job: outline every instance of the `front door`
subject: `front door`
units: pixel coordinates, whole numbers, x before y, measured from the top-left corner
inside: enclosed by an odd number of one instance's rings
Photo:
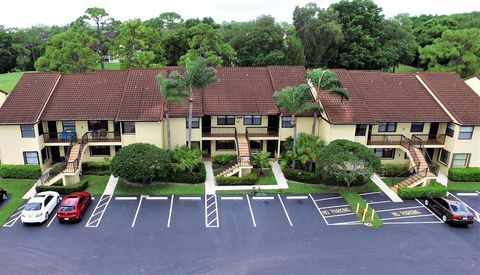
[[[203,116],[202,119],[202,133],[207,133],[208,135],[211,131],[211,116]]]
[[[203,140],[202,143],[202,151],[207,153],[204,154],[207,156],[211,156],[211,141],[209,140]]]
[[[57,129],[56,121],[48,121],[47,126],[48,124],[49,139],[56,139],[58,138]]]
[[[273,132],[274,133],[278,133],[279,123],[279,116],[277,115],[272,115],[268,116],[268,131],[269,133]]]
[[[431,123],[429,133],[429,139],[436,139],[438,133],[439,123],[435,122],[436,123]]]
[[[50,151],[52,159],[52,163],[56,163],[61,162],[60,151],[58,146],[52,146],[54,147],[50,147]]]
[[[267,153],[268,151],[271,155],[271,156],[275,157],[275,154],[277,150],[278,145],[278,141],[276,140],[267,140]]]

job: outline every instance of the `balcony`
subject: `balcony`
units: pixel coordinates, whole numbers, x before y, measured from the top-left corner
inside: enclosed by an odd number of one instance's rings
[[[85,133],[82,139],[86,138],[86,142],[121,142],[121,138],[120,134],[112,131],[91,131],[86,133]]]
[[[71,139],[75,143],[80,138],[85,139],[89,142],[121,142],[121,137],[119,134],[112,131],[91,131],[86,133],[81,137],[79,137],[79,134],[74,131],[62,131],[64,132],[45,133],[43,134],[45,143],[69,143]]]
[[[69,143],[72,139],[75,143],[77,139],[77,133],[74,131],[65,131],[61,132],[56,132],[44,133],[43,135],[45,144],[46,143]]]
[[[417,144],[430,145],[444,145],[446,136],[445,134],[434,136],[436,137],[433,137],[427,134],[423,134],[425,135],[412,135],[412,142],[417,145]]]
[[[279,136],[278,129],[266,127],[247,127],[246,130],[246,134],[247,134],[249,138],[256,137],[277,137]]]
[[[397,135],[394,134],[390,135],[371,135],[367,142],[367,145],[397,145],[406,146],[410,143],[409,139],[402,135]]]
[[[236,135],[236,128],[234,127],[203,127],[202,130],[202,136],[205,137],[225,137],[234,138]]]

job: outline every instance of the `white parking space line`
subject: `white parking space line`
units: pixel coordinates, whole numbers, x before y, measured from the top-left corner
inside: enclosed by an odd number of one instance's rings
[[[313,201],[321,201],[330,200],[344,198],[340,196],[336,197],[327,198],[319,199],[315,199],[317,200],[313,199],[314,198],[310,195],[312,194],[309,194]]]
[[[359,194],[360,196],[364,195],[377,194],[382,193],[383,192],[369,192],[365,193],[361,193]]]
[[[137,200],[137,197],[115,197],[115,200]]]
[[[480,196],[480,191],[478,191],[477,192]]]
[[[219,199],[224,200],[243,200],[243,197],[222,197]]]
[[[380,201],[378,202],[369,202],[368,204],[370,205],[375,204],[390,203],[393,201]]]
[[[171,202],[169,212],[168,220],[167,224],[167,228],[171,227],[170,226],[172,212],[174,199],[174,195],[172,195],[171,200]]]
[[[333,206],[323,207],[317,208],[321,210],[325,209],[334,208],[342,207],[351,206],[347,204],[343,204],[345,205],[337,205]]]
[[[464,203],[467,207],[468,208],[474,213],[476,217],[475,216],[475,220],[477,220],[477,222],[480,222],[480,214],[474,209],[454,195],[452,193],[448,192],[446,193],[451,195],[458,200]]]
[[[321,211],[316,203],[316,202],[313,198],[311,194],[309,194],[310,197],[312,201],[315,206],[315,207],[320,214],[324,220],[324,221],[328,226],[329,224],[325,218],[325,217]],[[340,198],[342,197],[337,197]]]
[[[392,211],[405,210],[410,209],[423,208],[423,206],[414,206],[412,207],[408,207],[398,208],[388,209],[380,210],[376,211],[376,213],[387,212]]]
[[[148,196],[144,198],[147,200],[168,200],[168,197],[152,197]]]
[[[205,226],[208,228],[213,228],[211,227],[218,228],[219,226],[219,218],[218,211],[217,196],[215,195],[207,195],[206,193],[205,198]]]
[[[52,219],[48,222],[47,227],[47,228],[50,227],[51,223],[55,220],[56,220],[56,215],[52,215],[50,218]]]
[[[407,216],[397,217],[387,218],[383,218],[382,221],[391,220],[403,219],[412,218],[424,217],[437,216],[433,214],[423,214],[423,215]]]
[[[249,197],[250,196],[246,195],[247,200],[250,212],[252,218],[253,226],[256,227],[256,223],[252,207],[250,201]]]
[[[403,221],[399,222],[383,222],[384,225],[388,225],[401,224],[440,224],[444,222],[436,221],[426,221],[412,222],[406,221]]]
[[[278,196],[278,197],[280,201],[282,206],[287,218],[290,225],[291,226],[293,227],[293,225],[290,218],[286,208],[280,195],[279,193]]]
[[[286,199],[289,200],[293,200],[304,199],[308,199],[308,196],[286,196]]]
[[[274,197],[270,196],[266,197],[252,197],[253,200],[274,200]]]
[[[9,218],[8,222],[3,225],[3,227],[11,227],[20,219],[23,209],[26,206],[24,205],[20,207],[19,207],[13,215]]]
[[[135,225],[139,211],[144,197],[145,196],[141,195],[140,198],[136,211],[134,218],[132,222],[131,228],[132,226],[132,229]]]
[[[102,196],[99,200],[95,208],[85,226],[86,227],[98,227],[99,224],[111,200],[112,196],[113,195],[102,195]]]
[[[442,223],[444,222],[434,213],[426,206],[421,202],[417,199],[415,199],[418,203],[426,209],[435,217]]]
[[[476,193],[458,193],[455,195],[460,196],[477,196],[480,194]]]
[[[343,216],[355,215],[355,213],[344,213],[346,214],[342,214],[330,215],[326,216],[326,218],[338,217]]]
[[[359,221],[352,221],[348,222],[343,222],[331,224],[328,225],[334,225],[332,226],[339,225],[362,225],[364,224]]]
[[[201,200],[201,197],[179,197],[180,200]]]

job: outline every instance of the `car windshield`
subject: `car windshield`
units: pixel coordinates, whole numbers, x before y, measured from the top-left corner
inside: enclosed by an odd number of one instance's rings
[[[33,211],[40,210],[41,208],[41,203],[27,203],[25,206],[24,210],[29,211]]]
[[[451,208],[453,212],[468,212],[467,208],[462,204],[451,204]]]
[[[66,206],[61,206],[59,209],[59,211],[66,212],[70,212],[74,210],[74,206],[70,205],[64,205]]]

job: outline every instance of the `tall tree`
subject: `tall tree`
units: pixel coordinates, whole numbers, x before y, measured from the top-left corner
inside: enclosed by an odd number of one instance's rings
[[[105,9],[96,7],[92,7],[87,9],[84,16],[85,19],[93,21],[95,28],[95,34],[94,36],[98,42],[98,43],[95,47],[100,56],[104,56],[105,45],[108,41],[108,37],[104,31],[109,20],[108,18],[108,14]],[[102,59],[101,66],[102,70],[106,69],[105,68],[104,59]]]
[[[157,85],[159,89],[161,97],[163,98],[164,103],[163,107],[166,118],[167,130],[167,145],[169,150],[171,150],[171,138],[170,115],[170,108],[173,103],[182,104],[186,103],[185,102],[184,98],[189,96],[189,95],[186,89],[186,84],[182,75],[174,70],[168,77],[168,79],[164,79],[162,74],[158,74],[156,80]]]
[[[351,99],[350,98],[346,90],[343,86],[341,82],[337,77],[335,73],[329,70],[318,69],[314,69],[306,72],[306,77],[312,84],[316,88],[317,93],[326,92],[339,96],[342,101]],[[314,110],[314,118],[312,126],[312,130],[311,135],[315,136],[318,113],[324,112],[318,103],[318,107]]]
[[[441,37],[434,40],[433,44],[424,47],[419,49],[421,60],[428,63],[428,69],[432,71],[454,71],[458,73],[463,77],[466,77],[480,71],[480,30],[473,28],[474,29],[454,30],[448,30],[444,32]]]
[[[343,32],[338,17],[338,13],[331,9],[322,9],[314,3],[310,3],[302,7],[296,6],[293,15],[293,24],[300,40],[303,45],[307,67],[323,67],[327,66],[332,58],[335,57],[338,47],[343,40]]]
[[[12,35],[4,30],[2,26],[0,24],[0,73],[4,73],[8,72],[14,68],[16,64],[16,52],[12,45],[13,41]]]

